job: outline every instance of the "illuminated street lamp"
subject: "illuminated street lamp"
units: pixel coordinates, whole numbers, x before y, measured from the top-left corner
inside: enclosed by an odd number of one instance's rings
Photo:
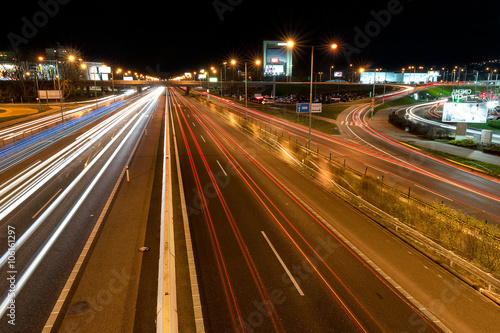
[[[232,70],[233,68],[232,76],[233,81],[234,79],[234,72],[236,61],[235,59],[232,59],[230,62],[233,67]]]
[[[258,58],[255,62],[256,67],[260,67],[261,63],[261,62]],[[261,80],[260,69],[258,69],[259,77],[259,81]]]
[[[313,84],[314,54],[314,45],[306,45],[311,47],[311,67],[310,80],[309,113],[309,137],[308,146],[310,150],[311,148],[311,140],[312,134],[311,136],[312,128],[312,102],[313,88]],[[332,50],[337,50],[338,48],[338,44],[334,43],[329,45]],[[293,41],[286,42],[288,47],[294,47],[294,44],[295,45]]]
[[[64,120],[64,116],[62,102],[62,92],[60,82],[60,77],[58,67],[58,59],[57,54],[55,58],[56,68],[56,74],[58,85],[59,92],[60,96],[60,100],[61,118],[61,122],[65,121]],[[56,52],[56,50],[53,51]]]

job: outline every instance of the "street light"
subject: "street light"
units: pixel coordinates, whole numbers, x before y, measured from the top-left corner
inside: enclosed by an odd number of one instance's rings
[[[256,67],[260,67],[261,63],[261,62],[258,58],[255,62]],[[258,69],[259,77],[259,81],[261,80],[261,76],[260,73],[261,75],[260,69]]]
[[[35,72],[35,76],[37,88],[37,98],[39,102],[39,108],[40,112],[42,111],[41,102],[41,100],[39,90],[38,76],[39,68],[40,65],[37,66],[37,71]],[[38,57],[39,62],[41,62],[45,59],[41,56]]]
[[[373,79],[373,87],[371,99],[371,120],[373,120],[373,116],[375,99],[375,95],[376,79],[376,74],[377,72],[383,70],[380,68],[375,68],[373,74],[374,72]],[[360,74],[366,71],[366,69],[362,67],[359,70]],[[404,72],[404,67],[403,70]]]
[[[232,73],[232,78],[234,81],[234,70],[235,66],[234,65],[236,64],[236,60],[232,59],[231,61],[231,65],[233,66],[232,70],[233,68]]]
[[[314,45],[306,45],[311,47],[311,67],[310,80],[309,113],[309,133],[308,146],[310,150],[311,148],[312,126],[312,106],[313,84],[313,79],[314,59]],[[338,44],[334,43],[329,45],[332,50],[337,50],[338,48]],[[294,47],[294,42],[290,41],[287,43],[288,47]]]
[[[55,58],[56,68],[56,74],[58,85],[59,92],[60,96],[60,101],[61,115],[62,123],[64,120],[64,116],[62,102],[62,92],[60,82],[60,77],[58,67],[58,58],[56,54]],[[57,52],[55,49],[54,52]]]

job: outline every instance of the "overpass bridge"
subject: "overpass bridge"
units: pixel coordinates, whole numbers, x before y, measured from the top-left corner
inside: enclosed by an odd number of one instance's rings
[[[160,81],[138,80],[114,80],[102,81],[86,80],[82,80],[77,83],[81,86],[86,87],[95,86],[103,88],[114,88],[118,90],[129,89],[137,89],[137,92],[140,93],[144,87],[166,86],[166,81]]]
[[[188,95],[192,88],[221,88],[226,91],[230,88],[244,89],[245,85],[245,81],[220,81],[216,82],[198,81],[186,81],[170,80],[168,81],[164,81],[167,86],[179,87],[184,89]],[[252,81],[247,81],[247,88],[263,88],[272,86],[274,91],[276,91],[276,84],[283,85],[288,85],[292,86],[297,85],[309,85],[310,81],[302,82],[296,82]],[[373,84],[364,84],[356,82],[314,82],[314,86],[349,86],[356,90],[360,87],[373,87]],[[389,90],[393,87],[400,89],[405,89],[412,86],[403,84],[387,83],[385,85]],[[383,83],[376,83],[376,85],[380,87]]]

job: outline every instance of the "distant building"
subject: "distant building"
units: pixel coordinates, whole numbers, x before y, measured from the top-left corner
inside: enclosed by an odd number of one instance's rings
[[[27,61],[19,61],[15,58],[15,54],[10,51],[0,51],[0,80],[14,80],[18,78],[26,72],[30,72],[31,78],[35,77],[40,80],[55,81],[57,78],[57,70],[59,70],[60,78],[64,80],[65,78],[73,79],[77,78],[87,80],[106,81],[112,79],[111,69],[100,62],[83,62],[79,51],[73,49],[69,49],[58,44],[55,48],[46,48],[45,53],[39,54],[31,60]],[[71,62],[69,59],[70,55],[75,58]],[[56,58],[58,62],[58,68],[56,68]]]
[[[14,79],[14,75],[16,70],[16,64],[17,60],[14,53],[10,51],[0,51],[0,80],[10,80]]]
[[[360,78],[360,83],[367,84],[374,84],[374,78],[376,83],[391,83],[414,84],[423,84],[427,83],[438,82],[438,77],[442,75],[437,71],[430,71],[422,73],[398,72],[376,72],[370,71],[372,72],[365,72],[361,73]]]

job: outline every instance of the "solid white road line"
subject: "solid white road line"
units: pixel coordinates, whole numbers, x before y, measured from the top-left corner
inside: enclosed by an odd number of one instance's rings
[[[227,173],[226,172],[218,160],[217,161],[217,162],[219,166],[223,172],[226,177],[227,175]]]
[[[260,231],[265,239],[279,261],[285,271],[291,280],[297,290],[301,296],[304,296],[304,294],[300,287],[287,267],[268,238],[264,231]]]

